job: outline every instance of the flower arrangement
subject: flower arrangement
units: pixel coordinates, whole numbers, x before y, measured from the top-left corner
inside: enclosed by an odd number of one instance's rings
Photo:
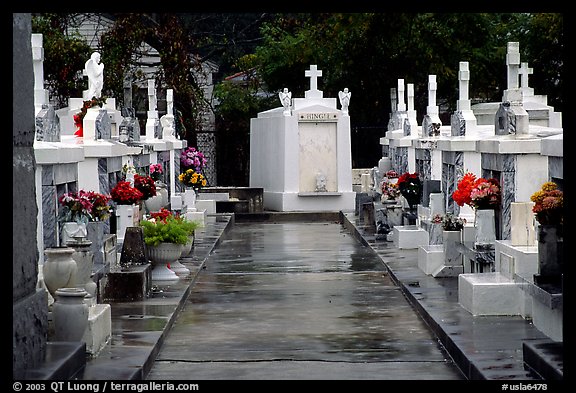
[[[460,206],[467,204],[473,208],[478,209],[494,209],[499,205],[501,197],[501,188],[497,179],[493,178],[486,179],[484,178],[477,178],[473,173],[467,172],[464,175],[458,183],[457,188],[452,195],[453,200]]]
[[[143,195],[141,191],[134,187],[130,185],[130,182],[126,181],[119,181],[114,187],[111,191],[111,197],[113,201],[120,205],[127,205],[134,204],[143,199]]]
[[[559,190],[557,184],[553,182],[547,182],[542,185],[540,190],[537,191],[530,197],[531,201],[535,203],[532,210],[536,215],[536,220],[542,225],[561,225],[563,222],[563,191]]]
[[[81,137],[83,137],[83,120],[89,108],[97,106],[103,107],[106,101],[106,97],[98,98],[94,97],[90,100],[84,101],[82,107],[78,113],[73,116],[74,123],[77,128],[77,130],[74,135]]]
[[[161,180],[161,179],[163,172],[162,164],[158,163],[156,164],[151,164],[149,168],[151,178],[155,181],[157,181]]]
[[[384,180],[381,184],[381,191],[383,199],[393,200],[398,198],[401,194],[397,183]]]
[[[466,219],[458,217],[449,213],[444,215],[440,214],[435,214],[432,219],[433,223],[442,225],[443,230],[448,231],[457,231],[462,230],[466,222]]]
[[[189,147],[181,152],[180,159],[181,164],[183,168],[188,169],[192,169],[196,172],[200,173],[205,166],[207,162],[205,155],[194,147]]]
[[[190,221],[179,215],[175,215],[167,209],[163,208],[159,212],[151,213],[149,217],[141,221],[140,225],[143,229],[144,240],[146,245],[151,246],[156,246],[161,243],[167,243],[186,244],[189,240],[189,236],[193,235],[195,230],[201,225],[196,221]]]
[[[140,191],[143,195],[141,199],[145,200],[151,197],[156,195],[156,188],[155,183],[151,176],[146,176],[135,174],[134,177],[134,187]]]
[[[385,177],[389,179],[395,179],[399,177],[398,173],[397,172],[393,170],[390,170],[386,172]]]
[[[92,219],[91,221],[105,221],[111,214],[112,208],[109,204],[111,197],[110,195],[98,193],[93,191],[88,191],[88,197],[92,202],[92,209],[91,213]]]
[[[192,188],[197,189],[207,186],[207,181],[205,177],[201,173],[197,172],[192,169],[188,169],[179,175],[179,179],[184,185]]]
[[[397,186],[401,194],[407,201],[411,209],[413,208],[420,202],[422,194],[422,184],[420,179],[418,173],[412,173],[406,172],[398,178]]]
[[[78,192],[65,193],[59,198],[59,202],[63,207],[59,214],[59,220],[62,222],[71,222],[86,223],[90,221],[103,221],[109,217],[111,208],[108,204],[111,198],[110,196],[92,191],[79,190]]]

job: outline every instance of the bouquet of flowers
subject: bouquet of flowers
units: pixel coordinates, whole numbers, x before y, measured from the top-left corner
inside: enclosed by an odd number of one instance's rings
[[[388,180],[384,179],[381,184],[381,191],[383,199],[392,200],[396,199],[401,195],[399,190],[398,185],[396,182],[386,181]]]
[[[92,214],[93,204],[91,199],[90,199],[85,191],[81,190],[77,192],[64,193],[58,200],[63,207],[59,214],[59,219],[63,222],[71,222],[86,223],[92,219]]]
[[[145,200],[151,197],[156,195],[156,188],[155,183],[151,176],[143,176],[135,173],[134,178],[134,187],[140,191],[143,195],[141,199]]]
[[[432,220],[433,223],[442,225],[443,230],[448,231],[457,231],[462,230],[466,222],[465,218],[461,218],[449,213],[450,214],[443,215],[439,214],[435,214]]]
[[[114,187],[111,191],[111,196],[112,200],[118,204],[123,205],[128,205],[136,203],[142,199],[143,199],[143,195],[141,191],[134,187],[132,187],[128,181],[119,181]]]
[[[410,173],[406,172],[399,177],[397,182],[398,188],[401,194],[407,201],[412,210],[420,201],[422,196],[422,184],[420,179],[418,173]]]
[[[207,180],[202,174],[197,172],[192,169],[188,169],[179,175],[179,179],[184,185],[192,188],[197,189],[207,186]]]
[[[111,208],[108,204],[111,198],[110,196],[92,191],[79,190],[78,192],[65,193],[59,198],[59,202],[63,207],[59,214],[59,218],[61,222],[71,222],[86,223],[90,221],[104,221],[110,214]]]
[[[207,160],[202,152],[198,151],[195,147],[189,147],[180,154],[180,160],[182,167],[188,169],[192,169],[196,172],[201,172],[205,166],[207,162]]]
[[[457,190],[454,191],[452,197],[455,202],[460,206],[467,204],[473,208],[478,209],[494,209],[499,205],[501,197],[501,188],[497,179],[493,178],[486,179],[484,178],[477,178],[473,173],[467,172],[458,183]]]
[[[553,182],[546,182],[540,187],[542,188],[530,196],[531,201],[535,203],[532,210],[536,215],[536,220],[542,225],[559,225],[563,223],[563,191],[559,190],[557,184]]]
[[[158,181],[161,179],[163,172],[162,164],[158,163],[156,164],[151,164],[149,168],[150,172],[150,176],[154,181]]]

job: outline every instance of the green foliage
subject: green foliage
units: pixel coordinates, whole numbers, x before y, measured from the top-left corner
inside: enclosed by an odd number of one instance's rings
[[[159,220],[155,222],[144,220],[139,223],[143,229],[145,243],[149,246],[156,246],[162,242],[181,244],[186,244],[188,240],[190,225],[182,222],[174,217],[168,217],[165,221]]]

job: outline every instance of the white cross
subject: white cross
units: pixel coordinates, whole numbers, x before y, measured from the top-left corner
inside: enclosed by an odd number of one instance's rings
[[[310,65],[310,70],[306,70],[305,72],[305,76],[311,78],[310,81],[310,90],[318,90],[317,87],[317,77],[323,76],[322,75],[322,71],[317,69],[317,65]]]
[[[525,88],[529,87],[528,82],[528,76],[533,73],[533,68],[529,68],[527,62],[522,62],[518,72],[521,76],[521,88]]]

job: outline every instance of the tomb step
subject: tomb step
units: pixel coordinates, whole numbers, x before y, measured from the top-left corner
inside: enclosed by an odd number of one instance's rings
[[[563,342],[559,342],[550,340],[535,340],[523,342],[522,348],[523,350],[523,358],[526,366],[542,377],[545,380],[563,380]]]
[[[46,354],[44,359],[38,367],[26,371],[26,375],[21,379],[38,380],[68,380],[77,379],[84,371],[86,364],[86,344],[83,342],[60,342],[48,341],[46,347]]]

